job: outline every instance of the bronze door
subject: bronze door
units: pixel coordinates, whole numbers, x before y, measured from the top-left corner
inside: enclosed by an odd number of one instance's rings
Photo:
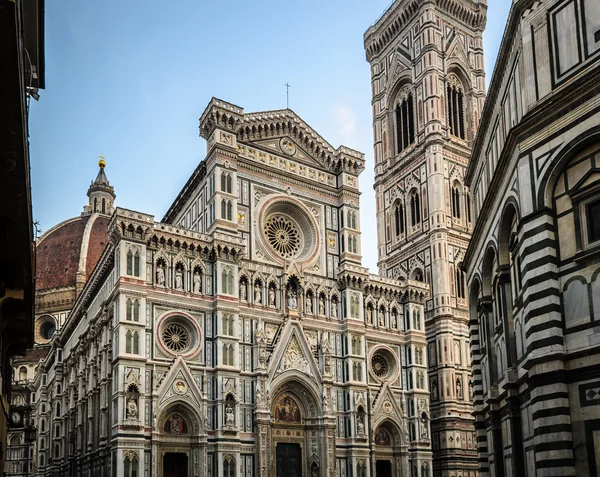
[[[164,455],[163,464],[163,477],[188,477],[188,456],[184,453],[175,453],[169,452]]]
[[[299,444],[278,443],[276,451],[276,463],[277,467],[276,472],[277,477],[302,477],[302,462],[301,449]]]

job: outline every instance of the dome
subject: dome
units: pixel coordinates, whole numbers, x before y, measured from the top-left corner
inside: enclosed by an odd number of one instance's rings
[[[36,291],[40,292],[58,289],[72,288],[79,292],[96,265],[108,241],[108,225],[110,217],[98,214],[93,214],[64,221],[50,230],[39,239],[36,245]]]

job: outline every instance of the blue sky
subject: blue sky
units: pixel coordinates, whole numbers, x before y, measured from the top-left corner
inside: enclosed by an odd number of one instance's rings
[[[46,88],[39,102],[32,101],[30,120],[31,168],[34,217],[45,231],[62,220],[79,215],[87,201],[86,191],[97,172],[98,155],[106,156],[106,172],[117,193],[117,205],[155,215],[159,221],[205,152],[205,143],[198,135],[198,119],[212,96],[240,105],[247,112],[286,108],[286,82],[290,83],[290,107],[335,147],[343,144],[366,153],[367,168],[361,177],[361,216],[364,264],[376,272],[372,137],[369,70],[363,50],[363,33],[388,7],[390,0],[309,0],[290,2],[265,0],[252,3],[240,0],[159,2],[155,0],[63,0],[46,3]],[[484,43],[488,81],[492,72],[511,0],[490,0]]]

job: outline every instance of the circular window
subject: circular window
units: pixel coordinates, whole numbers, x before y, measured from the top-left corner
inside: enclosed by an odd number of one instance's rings
[[[399,372],[398,360],[396,355],[392,349],[386,346],[379,346],[370,352],[370,368],[369,370],[372,377],[379,381],[385,381],[392,382],[398,378]]]
[[[293,259],[298,262],[310,262],[317,256],[320,240],[317,224],[313,215],[302,203],[290,197],[278,197],[269,197],[261,204],[258,223],[260,226],[258,230],[264,247],[264,251],[275,261],[288,260]]]
[[[196,321],[193,317],[175,312],[164,314],[159,320],[157,324],[157,343],[166,354],[175,355],[181,355],[185,357],[190,357],[196,354],[200,349],[202,341],[201,337],[202,333]]]
[[[169,350],[178,353],[184,351],[189,347],[190,339],[188,331],[181,325],[177,323],[169,323],[163,329],[162,334],[162,338],[165,345]]]
[[[378,353],[374,354],[371,360],[371,365],[374,373],[379,379],[385,378],[389,371],[389,366],[387,361],[383,355]]]
[[[280,216],[272,216],[267,219],[265,226],[265,232],[271,247],[277,251],[279,255],[285,258],[291,258],[295,256],[300,249],[300,233],[296,224],[287,218]]]
[[[43,323],[40,327],[40,335],[45,339],[49,340],[53,335],[56,329],[54,323],[48,321]]]
[[[56,331],[56,322],[54,318],[50,315],[43,315],[36,320],[35,331],[35,342],[38,344],[45,344],[49,343]]]

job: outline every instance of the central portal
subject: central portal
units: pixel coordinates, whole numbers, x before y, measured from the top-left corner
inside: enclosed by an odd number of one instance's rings
[[[377,460],[376,463],[376,477],[392,477],[392,465],[391,461],[387,460]]]
[[[164,454],[163,465],[163,477],[188,477],[188,456],[184,453],[168,452]]]
[[[276,450],[276,477],[302,477],[302,462],[301,449],[299,444],[283,443],[278,443]]]

